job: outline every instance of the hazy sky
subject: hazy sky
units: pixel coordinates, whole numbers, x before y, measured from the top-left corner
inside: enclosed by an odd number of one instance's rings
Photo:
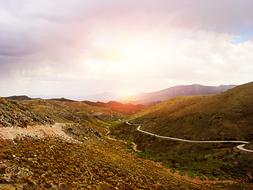
[[[179,84],[188,84],[197,83],[213,85],[224,84],[239,84],[253,81],[253,0],[247,0],[119,0],[0,0],[0,96],[19,94],[25,94],[35,96],[48,96],[85,97],[90,94],[95,94],[105,92],[113,92],[121,94],[128,94],[156,90]]]

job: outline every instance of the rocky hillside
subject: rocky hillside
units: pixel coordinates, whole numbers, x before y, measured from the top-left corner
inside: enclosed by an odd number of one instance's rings
[[[35,140],[30,139],[19,141],[17,140],[15,145],[5,141],[0,141],[0,189],[39,189],[60,190],[83,189],[115,190],[120,189],[126,189],[130,190],[137,189],[168,189],[175,190],[180,189],[184,190],[193,189],[203,189],[205,185],[186,181],[182,181],[171,175],[162,167],[151,162],[134,156],[127,148],[122,145],[112,141],[91,139],[82,144],[72,144],[56,139]],[[206,189],[212,189],[206,185]]]
[[[45,115],[47,114],[41,115],[29,109],[29,108],[23,105],[18,102],[4,99],[5,98],[0,98],[0,126],[5,127],[17,126],[22,127],[26,127],[27,125],[42,124],[50,124],[54,122],[50,119],[50,116]]]

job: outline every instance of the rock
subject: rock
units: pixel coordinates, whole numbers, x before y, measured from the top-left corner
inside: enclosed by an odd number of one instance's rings
[[[253,177],[251,172],[249,170],[246,175],[247,175],[248,179],[252,182],[253,181]]]
[[[5,164],[0,164],[0,174],[5,174],[7,169],[7,165]]]
[[[33,180],[29,177],[33,174],[33,173],[27,169],[25,168],[20,168],[18,173],[17,174],[18,178],[23,179],[27,179],[29,181]]]
[[[9,183],[13,180],[11,180],[12,175],[10,174],[4,174],[2,178],[0,178],[1,183]]]
[[[100,132],[96,131],[95,134],[97,137],[101,138],[102,136],[102,134]]]
[[[59,190],[71,190],[72,189],[72,185],[70,184],[60,184],[59,186]]]

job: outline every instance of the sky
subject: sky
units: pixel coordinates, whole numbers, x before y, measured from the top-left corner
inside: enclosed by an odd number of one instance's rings
[[[203,84],[208,85],[231,84],[242,84],[253,80],[253,0],[247,0],[234,1],[228,0],[77,0],[0,0],[0,96],[19,95],[24,94],[34,97],[63,97],[81,99],[95,97],[100,98],[114,94],[127,95],[158,90],[180,84]]]

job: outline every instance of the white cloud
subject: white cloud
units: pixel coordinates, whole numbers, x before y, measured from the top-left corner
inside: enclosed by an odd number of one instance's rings
[[[135,92],[156,90],[177,84],[201,83],[206,84],[225,84],[232,83],[237,84],[253,81],[253,42],[251,33],[253,26],[253,15],[251,9],[253,2],[248,0],[239,1],[217,0],[208,1],[196,0],[190,1],[162,0],[152,1],[147,0],[125,1],[110,0],[105,1],[59,0],[52,1],[46,0],[41,1],[23,0],[18,1],[8,0],[0,0],[0,95],[22,94],[82,96],[86,94],[98,93],[106,91],[114,91],[118,92],[129,91]],[[239,43],[234,43],[235,39],[244,39]]]

